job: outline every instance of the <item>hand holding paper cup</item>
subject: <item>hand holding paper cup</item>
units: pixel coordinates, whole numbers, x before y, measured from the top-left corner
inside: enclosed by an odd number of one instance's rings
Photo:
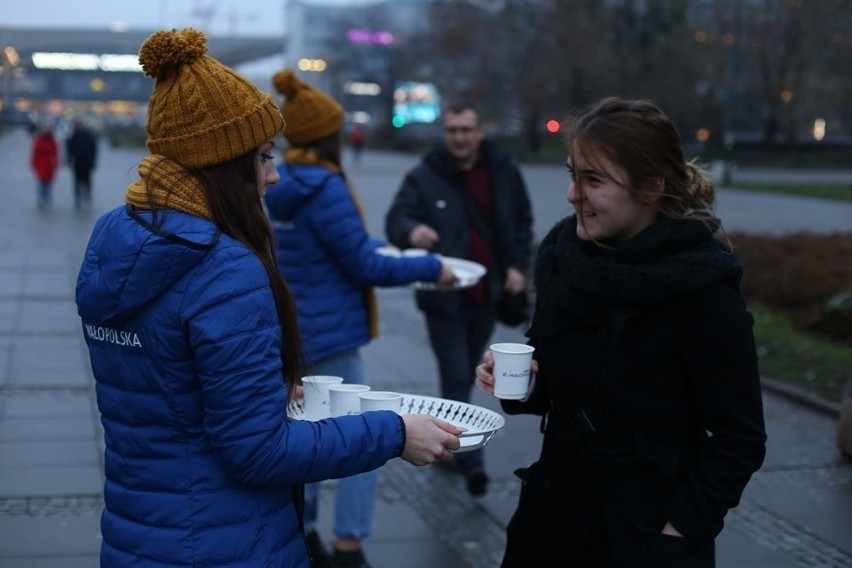
[[[361,413],[361,406],[358,394],[364,392],[369,391],[371,387],[363,384],[333,384],[328,386],[330,416],[335,417]]]
[[[328,389],[329,385],[343,383],[344,377],[325,375],[313,375],[307,376],[301,378],[304,395],[304,415],[307,420],[319,420],[330,417],[329,404],[329,396]]]
[[[515,343],[494,343],[490,347],[494,361],[493,373],[494,381],[494,396],[503,399],[519,400],[525,398],[528,392],[530,376],[530,368],[534,347],[525,344]]]
[[[357,394],[360,400],[360,407],[362,412],[374,410],[391,410],[399,414],[402,406],[402,394],[388,391],[370,391]]]

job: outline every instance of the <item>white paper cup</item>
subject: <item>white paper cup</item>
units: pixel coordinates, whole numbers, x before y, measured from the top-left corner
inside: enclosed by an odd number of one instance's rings
[[[328,386],[330,416],[342,416],[354,414],[359,414],[361,410],[358,395],[360,393],[369,391],[371,387],[363,384],[333,384]]]
[[[377,410],[391,410],[397,413],[401,413],[402,401],[402,394],[388,391],[368,391],[357,394],[360,401],[360,408],[362,412]]]
[[[304,393],[304,417],[308,420],[319,420],[330,417],[328,385],[343,383],[344,378],[339,376],[321,375],[303,376],[301,380]]]
[[[525,344],[515,343],[495,343],[490,346],[494,360],[493,376],[494,380],[494,396],[498,398],[517,400],[525,398],[528,391],[530,376],[530,366],[534,347]]]

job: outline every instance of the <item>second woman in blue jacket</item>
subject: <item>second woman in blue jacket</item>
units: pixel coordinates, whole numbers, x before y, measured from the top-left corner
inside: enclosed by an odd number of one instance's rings
[[[378,334],[377,307],[373,286],[399,286],[422,280],[450,285],[455,279],[453,272],[434,255],[415,257],[395,257],[378,254],[375,250],[386,243],[370,237],[366,229],[360,201],[341,168],[342,129],[346,120],[341,106],[325,93],[303,82],[288,68],[273,76],[273,85],[285,98],[282,109],[287,125],[284,134],[289,144],[278,167],[281,182],[269,188],[264,202],[276,233],[278,266],[294,292],[307,359],[309,374],[342,376],[347,383],[367,383],[359,350]],[[315,530],[319,484],[307,485],[305,523],[316,566],[368,566],[361,548],[361,540],[370,534],[377,472],[373,471],[340,480],[337,487],[334,528],[334,555],[327,555]]]

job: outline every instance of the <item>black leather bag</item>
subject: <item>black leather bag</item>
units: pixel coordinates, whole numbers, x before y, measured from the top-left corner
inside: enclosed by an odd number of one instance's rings
[[[498,322],[511,327],[517,326],[529,321],[530,313],[530,303],[526,290],[517,294],[510,294],[504,291],[499,299],[497,315]]]

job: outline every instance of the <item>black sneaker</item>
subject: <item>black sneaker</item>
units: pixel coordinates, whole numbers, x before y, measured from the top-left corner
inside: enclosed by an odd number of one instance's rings
[[[331,559],[329,554],[325,548],[318,533],[313,530],[306,533],[306,540],[308,552],[311,558],[312,568],[331,568]]]
[[[348,551],[341,551],[335,549],[331,561],[331,568],[371,568],[364,555],[362,550]]]
[[[488,484],[490,480],[486,473],[483,470],[479,469],[466,474],[466,485],[469,492],[472,496],[476,497],[484,495],[486,493]]]

